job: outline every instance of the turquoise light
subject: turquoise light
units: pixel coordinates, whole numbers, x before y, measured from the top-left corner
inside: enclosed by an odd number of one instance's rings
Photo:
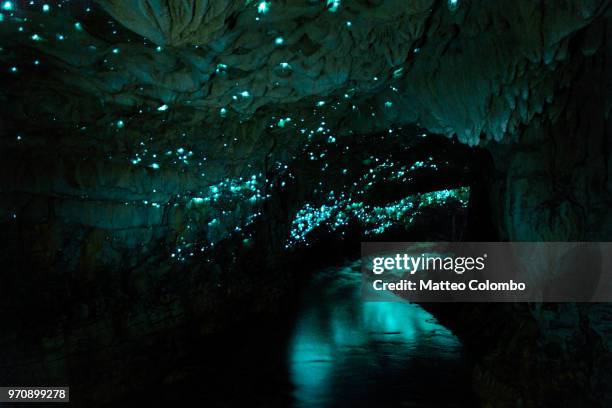
[[[50,10],[50,6],[48,4],[44,4],[42,7],[43,12],[49,12]]]
[[[284,43],[284,39],[281,37],[277,37],[275,40],[275,44],[278,45],[282,45]]]
[[[365,234],[381,234],[393,225],[411,225],[424,208],[441,206],[453,202],[464,208],[467,206],[469,195],[469,186],[455,189],[435,191],[421,194],[416,194],[382,206],[372,206],[358,200],[358,197],[336,197],[333,191],[329,193],[326,201],[318,207],[308,203],[301,208],[294,217],[287,246],[290,246],[300,242],[307,242],[307,236],[317,228],[324,227],[331,231],[347,225],[352,219],[365,227]],[[370,180],[376,176],[373,169],[363,177],[361,182],[367,185],[373,184]],[[423,161],[417,161],[411,166],[410,171],[427,166]],[[389,179],[396,179],[404,177],[407,170],[401,169]],[[434,170],[437,168],[433,163],[430,167]]]
[[[10,11],[14,9],[14,6],[12,2],[10,1],[5,1],[2,5],[2,9],[8,11]]]
[[[263,14],[265,14],[269,12],[270,8],[270,3],[266,1],[261,1],[258,6],[258,13]]]
[[[327,5],[329,9],[330,12],[336,12],[340,6],[341,2],[340,0],[327,0]]]

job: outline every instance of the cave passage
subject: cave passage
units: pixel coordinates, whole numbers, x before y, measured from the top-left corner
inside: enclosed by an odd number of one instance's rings
[[[71,405],[78,408],[153,406],[258,407],[455,406],[509,408],[612,407],[612,306],[592,303],[366,303],[359,298],[357,260],[361,242],[607,242],[612,240],[611,0],[0,0],[0,385],[70,386]],[[584,281],[589,274],[576,268],[571,277]]]

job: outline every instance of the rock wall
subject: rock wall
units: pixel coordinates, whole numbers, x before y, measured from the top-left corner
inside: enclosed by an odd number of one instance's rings
[[[504,145],[492,143],[488,148],[493,155],[497,176],[491,179],[491,208],[500,239],[515,241],[609,241],[611,226],[612,189],[610,183],[610,166],[611,152],[609,87],[611,83],[610,66],[609,23],[601,22],[585,30],[568,45],[570,63],[554,73],[560,77],[552,102],[522,126],[515,143]],[[610,381],[611,347],[610,307],[606,304],[538,304],[494,307],[485,312],[469,306],[458,319],[457,330],[465,333],[483,358],[477,365],[475,382],[482,396],[494,406],[547,406],[554,404],[573,406],[605,406],[611,404],[612,398],[605,384]],[[460,326],[475,318],[484,321],[477,333]],[[505,316],[506,324],[499,325],[500,316]]]

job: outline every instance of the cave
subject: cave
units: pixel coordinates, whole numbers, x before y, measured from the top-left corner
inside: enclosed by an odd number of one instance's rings
[[[359,295],[361,242],[606,242],[612,239],[611,53],[609,0],[79,0],[0,0],[0,322],[0,387],[70,387],[71,407],[178,406],[237,407],[612,407],[612,307],[607,302],[366,302]]]

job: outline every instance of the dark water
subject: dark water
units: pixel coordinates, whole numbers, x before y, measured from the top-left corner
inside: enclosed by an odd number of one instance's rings
[[[357,264],[327,269],[317,274],[304,294],[298,316],[297,324],[290,340],[288,354],[290,379],[293,386],[293,399],[296,407],[387,406],[410,407],[433,406],[475,406],[471,394],[469,367],[463,354],[461,344],[455,336],[418,305],[401,302],[365,302],[360,299],[359,289],[361,277]]]
[[[257,321],[249,327],[241,325],[230,335],[225,335],[214,344],[199,344],[195,349],[202,350],[202,355],[175,362],[177,373],[170,375],[183,379],[170,384],[165,380],[156,387],[147,387],[145,394],[134,394],[130,400],[111,406],[132,406],[144,403],[149,406],[258,407],[294,407],[298,408],[339,407],[445,407],[476,406],[471,393],[471,371],[457,338],[419,306],[403,302],[365,302],[360,299],[361,276],[357,264],[348,264],[316,272],[302,294],[293,316],[289,316],[290,326],[280,321],[264,327]]]

